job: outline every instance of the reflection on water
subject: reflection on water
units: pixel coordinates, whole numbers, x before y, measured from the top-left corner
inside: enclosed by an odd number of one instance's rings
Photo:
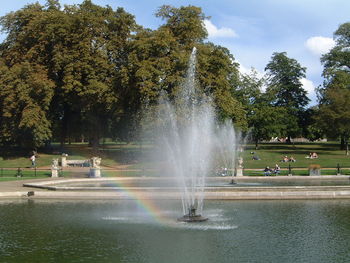
[[[149,217],[148,213],[140,213],[136,214],[131,211],[127,212],[121,212],[116,216],[104,217],[103,220],[116,221],[116,223],[139,224],[159,224],[164,227],[176,229],[186,229],[209,230],[231,230],[237,228],[237,226],[233,224],[232,218],[226,217],[222,210],[216,209],[208,209],[204,212],[206,217],[210,218],[210,220],[205,222],[197,223],[191,223],[193,224],[177,221],[176,219],[179,215],[179,211],[173,210],[163,210],[161,215],[156,215],[162,218],[159,220],[153,220]]]
[[[21,201],[0,201],[0,262],[160,262],[294,262],[349,262],[350,232],[350,200],[246,201],[205,201],[205,214],[209,221],[196,224],[176,222],[176,218],[182,215],[179,201],[159,201],[155,203],[150,200],[140,202],[130,201],[55,201],[23,200]]]

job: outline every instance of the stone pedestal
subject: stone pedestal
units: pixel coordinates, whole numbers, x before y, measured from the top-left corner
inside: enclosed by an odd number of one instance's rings
[[[59,169],[58,164],[58,159],[54,159],[52,160],[51,173],[51,177],[59,177],[58,173]]]
[[[236,170],[236,174],[237,178],[239,176],[243,176],[243,159],[241,156],[238,160],[238,166]]]
[[[320,176],[321,174],[321,170],[319,169],[309,169],[309,176]]]
[[[57,168],[52,168],[51,171],[51,177],[59,177],[58,173],[59,169]]]
[[[101,177],[101,169],[99,168],[92,168],[94,167],[90,168],[89,178],[90,177],[96,178]]]
[[[320,176],[321,174],[321,166],[318,164],[311,164],[309,167],[309,176]]]
[[[97,157],[92,157],[90,160],[90,175],[88,176],[93,177],[101,177],[101,170],[100,166],[101,162],[101,158]]]
[[[237,168],[237,171],[236,176],[238,177],[239,176],[243,176],[243,168]]]
[[[63,167],[67,167],[67,156],[69,155],[65,154],[62,154],[61,159],[61,166]]]

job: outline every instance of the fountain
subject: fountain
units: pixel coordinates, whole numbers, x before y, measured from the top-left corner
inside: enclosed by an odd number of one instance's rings
[[[213,162],[217,155],[216,151],[219,149],[223,152],[227,153],[229,148],[231,153],[236,153],[236,135],[232,123],[228,121],[221,125],[218,122],[211,97],[206,95],[198,86],[196,82],[196,48],[193,48],[189,61],[188,69],[185,81],[172,101],[167,94],[163,94],[159,104],[158,120],[160,121],[159,129],[157,133],[161,139],[162,154],[165,153],[169,162],[169,169],[173,175],[177,178],[177,182],[182,191],[182,202],[183,216],[178,219],[179,221],[190,222],[201,222],[208,219],[201,216],[203,209],[205,178],[213,172]],[[232,168],[234,168],[235,156],[231,154],[230,159],[227,163]]]

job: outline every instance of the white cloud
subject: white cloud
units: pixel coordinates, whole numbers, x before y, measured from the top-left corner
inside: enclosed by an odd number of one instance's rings
[[[251,71],[251,67],[250,69],[242,65],[240,62],[236,61],[237,62],[239,63],[239,69],[240,73],[245,74],[249,74]]]
[[[302,84],[304,89],[308,92],[309,95],[313,94],[314,92],[315,94],[315,86],[313,82],[312,81],[305,78],[302,78],[301,81]]]
[[[208,36],[211,37],[215,38],[216,37],[238,37],[237,33],[232,29],[226,27],[218,28],[209,20],[204,20],[204,24],[208,32]]]
[[[246,75],[250,75],[255,73],[257,78],[261,79],[265,76],[263,72],[260,71],[253,67],[249,68],[246,67],[238,61],[235,61],[239,63],[239,72],[242,74]],[[263,92],[265,92],[267,87],[266,86],[264,83],[261,88]]]
[[[245,67],[245,66],[238,62],[239,64],[239,70],[241,74],[248,74],[248,75],[253,73],[254,72],[255,72],[257,77],[259,78],[263,78],[264,77],[264,73],[260,72],[260,71],[253,67],[249,68]]]
[[[304,78],[302,78],[301,81],[302,84],[304,89],[307,91],[307,95],[310,100],[309,105],[309,106],[313,106],[317,104],[317,98],[315,88],[315,84],[311,80]]]
[[[332,48],[335,46],[335,41],[331,38],[319,36],[315,36],[317,37],[312,37],[308,39],[307,40],[305,44],[308,49],[313,53],[317,55],[321,55],[326,53]]]

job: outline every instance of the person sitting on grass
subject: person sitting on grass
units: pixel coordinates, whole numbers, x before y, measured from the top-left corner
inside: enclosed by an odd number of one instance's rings
[[[259,156],[258,155],[254,155],[252,158],[252,160],[261,160]]]
[[[310,158],[313,159],[318,158],[318,156],[316,152],[313,152]]]
[[[296,160],[292,155],[289,159],[290,162],[296,162]]]
[[[286,156],[284,156],[281,162],[289,162],[289,158]]]
[[[272,171],[269,167],[268,165],[264,170],[264,176],[270,176]]]
[[[274,173],[275,175],[279,175],[280,173],[280,168],[278,164],[276,164],[274,169]]]

